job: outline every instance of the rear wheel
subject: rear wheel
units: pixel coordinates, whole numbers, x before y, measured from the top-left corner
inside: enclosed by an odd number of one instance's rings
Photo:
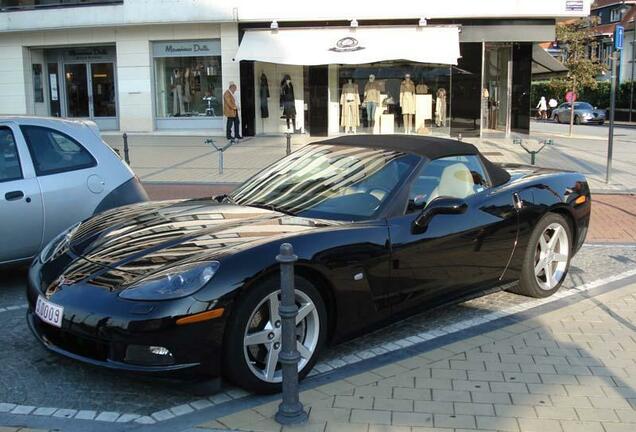
[[[581,121],[579,116],[575,116],[574,119],[574,124],[576,125],[580,125]]]
[[[278,312],[280,304],[280,283],[278,278],[271,278],[251,288],[249,293],[239,301],[226,330],[225,356],[224,368],[228,379],[247,390],[259,393],[268,393],[277,392],[281,390],[282,374],[279,358],[281,350],[282,323]],[[296,294],[296,303],[299,309],[296,326],[297,349],[301,356],[299,364],[299,378],[303,378],[311,369],[315,363],[326,338],[327,315],[325,305],[319,292],[312,283],[297,275],[295,280]]]
[[[525,255],[519,285],[509,291],[524,295],[539,298],[550,296],[558,290],[566,276],[570,265],[572,237],[570,226],[563,216],[553,213],[548,213],[539,221],[532,234]]]

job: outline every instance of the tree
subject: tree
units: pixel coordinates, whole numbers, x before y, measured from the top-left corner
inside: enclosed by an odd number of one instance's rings
[[[596,32],[592,28],[597,22],[598,17],[589,17],[581,19],[558,24],[556,28],[556,36],[560,44],[564,46],[564,64],[568,70],[567,74],[563,77],[551,80],[550,86],[561,94],[571,91],[578,95],[580,91],[587,88],[594,89],[599,85],[596,77],[607,69],[598,59],[597,52]],[[573,135],[574,111],[570,117],[570,124],[569,135]]]

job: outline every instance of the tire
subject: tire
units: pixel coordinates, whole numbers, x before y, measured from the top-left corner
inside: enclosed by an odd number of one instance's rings
[[[279,277],[272,277],[261,282],[249,289],[245,296],[237,299],[237,304],[229,319],[225,332],[224,355],[224,372],[227,379],[248,391],[263,394],[275,393],[281,391],[281,380],[280,363],[274,362],[280,352],[280,316],[273,323],[269,316],[273,301],[279,301],[280,281]],[[307,315],[297,327],[300,343],[304,348],[299,365],[299,379],[304,378],[314,365],[326,340],[328,319],[325,304],[317,288],[308,280],[297,275],[295,281],[297,303],[302,311],[302,307],[306,307]],[[248,340],[255,343],[248,345],[247,335],[253,336]],[[275,367],[268,369],[268,363]],[[259,334],[264,337],[258,339]]]
[[[521,275],[518,286],[509,290],[515,293],[531,297],[540,298],[549,297],[559,289],[568,272],[572,255],[572,230],[567,220],[561,215],[554,213],[548,213],[540,219],[530,237],[523,260]],[[549,248],[554,234],[558,235],[554,245],[554,249],[550,255]],[[540,268],[539,263],[545,264]],[[550,274],[550,279],[546,276]]]
[[[575,115],[574,119],[574,123],[575,125],[579,125],[581,124],[580,117]]]
[[[599,125],[603,126],[601,125],[604,125],[605,121],[601,121],[600,120]]]
[[[559,125],[561,123],[560,120],[559,116],[557,115],[556,114],[554,118],[555,120]]]

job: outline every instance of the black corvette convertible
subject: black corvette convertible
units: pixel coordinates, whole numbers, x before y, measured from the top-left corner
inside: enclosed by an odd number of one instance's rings
[[[115,209],[95,216],[61,234],[46,247],[30,267],[27,320],[36,338],[52,351],[84,362],[116,369],[162,375],[224,377],[249,390],[260,392],[276,391],[281,383],[278,267],[275,258],[282,242],[291,242],[299,259],[296,266],[297,332],[301,377],[310,371],[323,344],[334,343],[412,313],[474,297],[506,285],[519,294],[543,298],[556,292],[566,275],[570,260],[582,245],[587,232],[591,206],[589,187],[583,175],[525,166],[492,164],[472,145],[450,140],[410,136],[348,136],[311,144],[264,169],[230,194],[208,199],[143,203]]]

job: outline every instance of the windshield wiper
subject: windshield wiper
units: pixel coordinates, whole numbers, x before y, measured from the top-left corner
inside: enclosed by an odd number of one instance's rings
[[[295,216],[295,214],[291,212],[270,204],[260,203],[251,203],[246,206],[265,209],[277,212],[292,216]]]

